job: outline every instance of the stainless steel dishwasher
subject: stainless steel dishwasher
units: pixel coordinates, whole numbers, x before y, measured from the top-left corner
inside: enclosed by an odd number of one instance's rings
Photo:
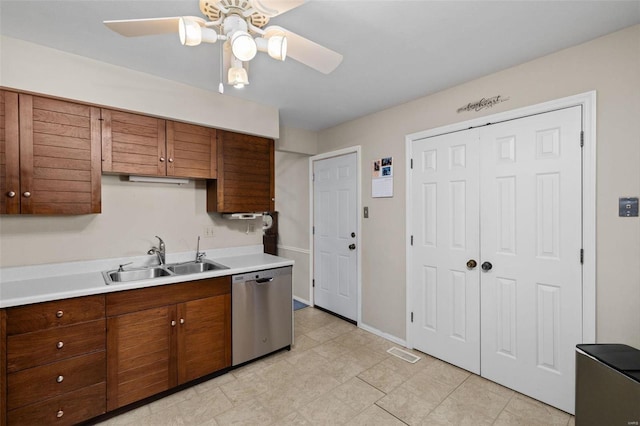
[[[235,366],[286,347],[290,348],[292,341],[292,266],[272,269],[232,276],[232,365]]]

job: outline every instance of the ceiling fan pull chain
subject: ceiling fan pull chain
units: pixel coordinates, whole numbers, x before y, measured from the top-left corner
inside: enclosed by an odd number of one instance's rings
[[[220,94],[224,94],[224,85],[223,81],[224,77],[223,72],[223,49],[224,43],[219,43],[220,48],[219,49],[220,54],[219,55],[219,60],[220,64],[219,69],[220,80],[218,90]]]

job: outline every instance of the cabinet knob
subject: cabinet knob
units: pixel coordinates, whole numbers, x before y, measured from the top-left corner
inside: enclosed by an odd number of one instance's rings
[[[172,158],[170,158],[168,159],[169,163],[173,163],[174,159]]]
[[[16,192],[12,191],[10,191],[5,194],[10,198],[14,198],[16,196]]]
[[[23,194],[23,195],[25,198],[29,198],[31,195],[32,194],[28,191],[25,191]]]
[[[160,162],[164,162],[165,160],[165,158],[164,157],[160,157],[159,161],[160,159]]]
[[[176,323],[176,321],[174,320],[171,321],[171,326],[174,327],[175,327]]]
[[[57,419],[58,418],[62,418],[64,414],[64,411],[62,410],[58,410],[56,414]]]
[[[64,343],[62,341],[58,341],[56,345],[57,349],[62,349],[64,347]]]
[[[56,317],[58,318],[62,318],[64,314],[65,313],[61,310],[58,310],[56,313]]]
[[[64,376],[60,375],[58,377],[57,375],[56,382],[58,383],[62,383],[64,379]]]
[[[181,318],[180,320],[180,324],[184,324],[185,322],[184,318]]]

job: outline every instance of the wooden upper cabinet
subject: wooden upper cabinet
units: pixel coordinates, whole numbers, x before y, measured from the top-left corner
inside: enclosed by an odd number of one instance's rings
[[[102,109],[102,172],[162,176],[166,176],[166,156],[165,121],[161,119],[135,114],[117,111]]]
[[[218,165],[218,171],[217,180],[207,182],[207,211],[212,212],[230,213],[237,212],[260,212],[273,211],[275,202],[274,175],[274,141],[271,139],[219,130],[217,151]]]
[[[207,179],[216,177],[216,130],[205,127],[160,119],[142,115],[106,109],[102,109],[102,170],[107,173],[130,174],[153,176],[170,176]]]
[[[3,91],[2,135],[0,139],[2,191],[1,213],[44,214],[78,214],[101,213],[100,130],[100,109],[94,107],[31,95],[14,93]]]
[[[19,143],[19,129],[18,94],[13,92],[4,91],[0,91],[0,205],[0,213],[4,214],[13,213],[20,213],[20,184]]]
[[[167,176],[185,177],[211,179],[216,178],[217,174],[216,129],[195,125],[171,121],[166,121],[166,129],[168,161],[167,166]]]

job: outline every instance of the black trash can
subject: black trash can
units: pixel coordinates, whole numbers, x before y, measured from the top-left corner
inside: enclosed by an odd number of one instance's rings
[[[576,426],[598,426],[607,425],[636,426],[640,425],[640,350],[623,344],[582,344],[577,346],[576,353],[576,399],[575,416]]]

